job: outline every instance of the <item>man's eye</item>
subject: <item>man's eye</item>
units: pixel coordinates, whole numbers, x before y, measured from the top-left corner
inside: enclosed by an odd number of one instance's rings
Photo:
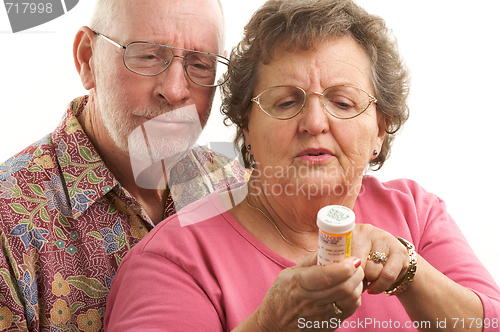
[[[211,59],[207,58],[203,58],[192,56],[188,58],[187,66],[191,69],[195,71],[214,71],[215,69],[214,61]]]
[[[152,54],[145,54],[141,56],[141,59],[148,60],[152,60],[157,59],[156,55]]]
[[[189,65],[192,69],[205,71],[209,70],[209,65],[208,67],[205,63],[199,62],[195,62],[197,63],[190,63]]]

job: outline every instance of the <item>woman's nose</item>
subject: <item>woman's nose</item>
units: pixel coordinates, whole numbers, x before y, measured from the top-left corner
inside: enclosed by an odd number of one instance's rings
[[[313,92],[306,95],[306,103],[301,113],[299,121],[299,131],[303,132],[307,132],[312,135],[317,135],[323,133],[329,132],[329,123],[328,114],[323,104],[322,99],[322,94],[317,92]]]

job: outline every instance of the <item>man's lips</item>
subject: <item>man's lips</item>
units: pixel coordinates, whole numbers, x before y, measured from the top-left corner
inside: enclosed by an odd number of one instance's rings
[[[168,118],[159,116],[160,117],[151,118],[147,118],[146,116],[146,122],[150,122],[167,123],[171,123],[176,124],[176,123],[180,124],[187,123],[192,123],[197,121],[195,120],[190,118],[188,119]]]
[[[141,124],[145,135],[147,135],[150,140],[153,140],[157,138],[174,137],[182,138],[202,130],[199,121],[194,121],[190,118],[186,117],[182,118],[177,117],[175,118],[171,118],[163,116],[159,116],[151,119],[146,118],[148,117],[142,117],[147,120]]]

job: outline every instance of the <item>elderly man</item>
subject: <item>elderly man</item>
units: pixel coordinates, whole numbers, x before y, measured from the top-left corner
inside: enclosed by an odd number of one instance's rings
[[[83,85],[90,95],[72,100],[61,123],[55,131],[0,165],[0,233],[2,248],[0,255],[0,330],[43,331],[101,331],[106,297],[113,277],[124,255],[159,222],[183,206],[213,191],[244,180],[244,169],[227,159],[201,147],[190,149],[208,118],[216,86],[224,82],[218,78],[227,70],[227,61],[223,56],[224,30],[222,8],[217,0],[98,0],[90,27],[81,27],[76,36],[74,46],[74,60]]]

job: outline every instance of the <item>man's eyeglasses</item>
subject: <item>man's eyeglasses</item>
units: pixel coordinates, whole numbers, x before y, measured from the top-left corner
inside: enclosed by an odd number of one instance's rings
[[[224,57],[215,54],[171,47],[149,42],[137,41],[129,43],[124,46],[112,40],[106,36],[94,30],[94,33],[116,46],[123,49],[123,61],[126,68],[135,73],[145,76],[155,76],[160,74],[167,69],[175,57],[182,58],[185,72],[188,78],[194,83],[201,86],[210,87],[214,87],[219,86],[225,83],[224,74],[228,71],[229,60]],[[187,52],[185,56],[175,55],[173,50],[178,50]]]
[[[337,85],[325,89],[322,93],[316,92],[306,93],[302,88],[293,86],[275,86],[265,90],[251,100],[259,105],[260,109],[273,118],[284,120],[293,118],[302,111],[306,104],[308,95],[317,95],[321,97],[322,103],[326,110],[333,116],[340,119],[351,119],[363,113],[371,104],[378,102],[375,98],[361,88],[347,85]]]

